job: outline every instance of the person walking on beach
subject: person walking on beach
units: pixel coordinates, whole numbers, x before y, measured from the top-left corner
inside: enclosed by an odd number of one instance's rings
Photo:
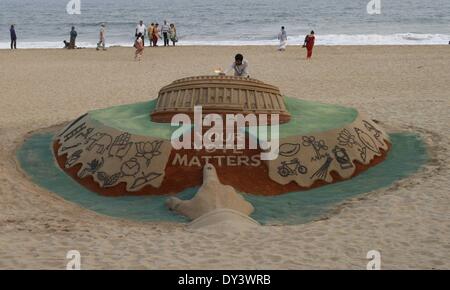
[[[234,71],[234,76],[247,77],[249,77],[249,66],[248,61],[244,59],[242,53],[241,55],[240,53],[235,55],[235,60],[231,65],[225,72],[221,72],[220,75],[225,75],[229,73],[230,71]]]
[[[164,46],[169,46],[169,33],[170,29],[169,25],[168,25],[166,20],[164,20],[164,24],[162,25],[161,30],[164,42]]]
[[[17,37],[14,25],[11,25],[10,30],[11,45],[10,43],[11,50],[16,49],[17,49],[16,43],[17,41]]]
[[[152,39],[153,39],[152,37],[154,26],[155,26],[154,23],[151,23],[148,28],[147,31],[149,42],[150,43],[149,46],[151,47],[153,42]]]
[[[105,37],[105,32],[106,34],[105,28],[105,24],[101,24],[99,35],[99,42],[97,44],[97,51],[101,49],[99,48],[102,48],[104,52],[106,50]]]
[[[173,46],[175,46],[175,43],[178,42],[177,34],[175,25],[172,23],[171,25],[170,23],[170,28],[169,35],[170,39],[172,42]]]
[[[315,42],[315,35],[314,31],[311,31],[311,33],[305,37],[305,39],[303,47],[306,47],[307,51],[307,58],[308,60],[311,59]]]
[[[142,19],[137,26],[136,29],[135,34],[136,38],[138,34],[140,34],[142,39],[142,43],[145,44],[145,39],[144,39],[146,32],[146,27],[143,22]]]
[[[159,46],[157,44],[158,40],[160,37],[159,31],[160,32],[159,28],[159,24],[157,23],[156,23],[153,29],[152,36],[153,46],[155,47]]]
[[[70,49],[75,49],[76,47],[76,41],[77,33],[74,26],[72,26],[70,34],[69,50]]]
[[[286,50],[287,42],[287,33],[284,26],[282,26],[281,29],[280,33],[278,35],[278,39],[280,42],[278,51],[282,51]]]
[[[144,49],[144,43],[142,38],[142,34],[140,33],[138,33],[136,37],[136,38],[134,46],[136,48],[135,55],[135,61],[138,60],[140,61],[143,55]]]

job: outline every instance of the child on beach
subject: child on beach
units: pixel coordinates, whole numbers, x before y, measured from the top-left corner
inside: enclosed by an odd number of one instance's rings
[[[314,46],[315,42],[315,35],[314,31],[311,31],[311,33],[305,37],[305,39],[303,47],[306,47],[307,51],[307,58],[308,60],[311,59]]]
[[[13,49],[17,49],[16,44],[17,40],[17,36],[16,34],[14,25],[11,25],[10,30],[11,46],[11,50]]]
[[[178,42],[177,34],[175,25],[173,24],[174,23],[170,24],[170,32],[169,30],[170,39],[172,42],[173,46],[175,46],[175,43]]]
[[[136,38],[134,45],[135,49],[136,47],[135,56],[135,61],[138,60],[140,61],[142,57],[144,49],[144,43],[142,39],[142,34],[140,33],[138,33],[136,37]]]

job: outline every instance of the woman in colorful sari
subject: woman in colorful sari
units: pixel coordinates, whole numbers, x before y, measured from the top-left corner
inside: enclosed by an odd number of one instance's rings
[[[152,46],[153,41],[153,37],[154,23],[152,23],[148,26],[147,30],[149,42],[150,43],[149,46]]]
[[[305,39],[303,47],[306,47],[307,51],[307,59],[311,59],[315,42],[315,35],[314,31],[311,31],[311,33],[305,37]]]
[[[156,23],[153,29],[152,36],[153,46],[155,47],[159,46],[157,44],[158,40],[160,37],[159,31],[160,32],[159,28],[159,24],[157,23]]]

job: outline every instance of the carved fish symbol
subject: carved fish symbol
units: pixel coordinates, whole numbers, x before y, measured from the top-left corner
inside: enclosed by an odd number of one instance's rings
[[[379,148],[377,146],[375,142],[367,133],[363,131],[358,128],[355,128],[355,132],[357,133],[358,137],[364,146],[368,149],[375,153],[380,154]]]
[[[382,139],[383,138],[379,138],[382,136],[382,132],[374,127],[374,126],[367,121],[363,120],[364,125],[369,132],[373,134],[373,136],[376,140],[381,146],[385,146],[385,144]]]

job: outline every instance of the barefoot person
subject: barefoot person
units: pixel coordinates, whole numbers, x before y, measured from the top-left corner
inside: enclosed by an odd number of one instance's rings
[[[160,32],[159,28],[159,24],[157,23],[156,23],[153,29],[152,36],[153,46],[156,47],[158,46],[157,43],[160,37],[159,32]]]
[[[105,24],[101,24],[99,35],[99,43],[98,41],[96,50],[100,50],[100,48],[102,48],[104,52],[106,50],[105,37],[105,32],[106,34],[105,28]]]
[[[11,45],[9,46],[11,46],[11,50],[13,49],[17,49],[16,44],[17,40],[17,36],[16,34],[14,25],[11,25],[10,30]]]
[[[281,29],[280,33],[278,35],[278,39],[280,42],[278,51],[282,51],[286,50],[287,42],[287,33],[284,26],[282,26]]]
[[[170,39],[172,42],[173,46],[175,46],[175,43],[178,42],[177,34],[175,25],[173,24],[174,23],[170,24],[170,32],[169,30]]]
[[[169,46],[169,35],[170,29],[169,25],[168,25],[166,20],[164,20],[164,24],[162,25],[161,30],[164,42],[164,46]]]
[[[136,37],[135,43],[134,46],[136,48],[135,55],[135,60],[139,60],[140,61],[142,57],[144,49],[144,43],[142,38],[142,34],[140,33],[138,33]]]
[[[242,54],[236,54],[235,59],[235,60],[231,65],[225,72],[221,72],[220,75],[225,75],[232,71],[234,71],[234,76],[247,77],[249,77],[249,66],[248,61],[244,59]]]
[[[156,24],[152,23],[148,26],[147,31],[149,42],[150,43],[149,46],[151,47],[153,43],[153,36],[152,38],[153,30],[155,25]]]
[[[311,33],[305,37],[305,39],[303,47],[306,47],[307,51],[307,59],[311,59],[315,42],[315,35],[314,31],[311,31]]]

